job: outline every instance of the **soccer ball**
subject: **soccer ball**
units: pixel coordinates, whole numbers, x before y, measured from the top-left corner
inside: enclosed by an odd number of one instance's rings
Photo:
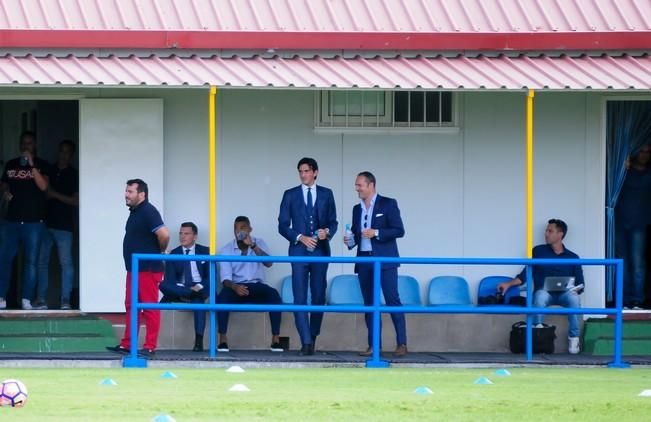
[[[28,394],[26,386],[21,381],[13,379],[10,379],[3,381],[0,387],[0,406],[23,407],[26,402]]]

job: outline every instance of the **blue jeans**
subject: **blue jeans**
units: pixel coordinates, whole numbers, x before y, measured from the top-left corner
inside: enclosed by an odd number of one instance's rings
[[[45,228],[44,224],[40,222],[32,223],[8,222],[3,226],[4,234],[4,238],[0,246],[0,297],[5,298],[9,287],[9,281],[12,269],[12,262],[17,252],[19,245],[23,244],[24,250],[24,265],[22,287],[22,298],[31,300],[34,294],[34,290],[36,285],[37,265],[40,241]]]
[[[56,243],[61,269],[61,301],[69,303],[71,294],[74,276],[74,270],[72,254],[72,246],[73,236],[72,232],[68,231],[53,229],[46,229],[42,237],[38,265],[38,273],[37,300],[43,302],[47,302],[47,293],[49,274],[49,265],[51,252],[53,244]]]
[[[578,294],[574,291],[562,292],[548,292],[545,290],[537,290],[534,294],[534,307],[538,307],[543,308],[552,305],[557,305],[569,308],[580,308],[580,299]],[[569,328],[568,326],[568,337],[580,337],[579,322],[579,314],[570,314],[568,317]],[[534,324],[538,324],[543,322],[543,315],[534,315]]]
[[[645,255],[646,237],[646,228],[623,228],[617,229],[616,238],[616,255],[624,260],[624,285],[623,294],[624,304],[628,306],[641,304],[645,301],[644,292],[646,269],[646,259]]]

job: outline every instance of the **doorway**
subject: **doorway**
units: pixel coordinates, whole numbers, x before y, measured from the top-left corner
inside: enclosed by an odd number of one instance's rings
[[[606,147],[607,155],[606,194],[606,233],[607,257],[616,257],[624,260],[624,306],[630,309],[639,310],[651,308],[651,259],[651,170],[651,101],[644,98],[633,98],[629,100],[609,100],[606,104]],[[616,290],[613,270],[607,278],[606,302],[613,307]]]
[[[0,100],[0,167],[3,174],[8,161],[20,155],[19,139],[21,134],[27,131],[33,132],[37,140],[37,156],[52,165],[57,164],[59,145],[62,140],[70,140],[76,152],[79,141],[79,103],[75,100],[51,100],[31,99],[29,100]],[[47,288],[41,290],[45,292],[45,303],[49,309],[59,309],[61,305],[61,268],[57,248],[53,246],[47,268]],[[10,268],[0,268],[0,271],[10,271],[9,288],[6,294],[7,309],[20,309],[21,305],[24,256],[21,245],[18,245],[18,252]],[[72,309],[79,309],[79,264],[78,206],[71,209],[72,251],[74,273],[70,302]],[[13,241],[4,228],[7,222],[8,201],[3,199],[0,202],[0,243]],[[78,169],[78,154],[73,154],[71,164],[74,169]],[[34,295],[38,289],[38,283],[43,283],[37,267],[37,281]]]

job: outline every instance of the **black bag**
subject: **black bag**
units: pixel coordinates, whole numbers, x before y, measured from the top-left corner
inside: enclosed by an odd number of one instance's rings
[[[554,341],[556,337],[555,331],[556,327],[544,324],[542,328],[532,328],[533,338],[533,353],[537,353],[554,354]],[[526,349],[526,322],[520,321],[513,324],[510,334],[510,349],[512,353],[525,353]]]

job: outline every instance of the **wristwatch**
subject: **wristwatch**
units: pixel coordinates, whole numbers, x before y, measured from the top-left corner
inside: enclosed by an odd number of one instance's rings
[[[374,233],[374,237],[379,238],[379,230],[377,229],[375,229]]]

